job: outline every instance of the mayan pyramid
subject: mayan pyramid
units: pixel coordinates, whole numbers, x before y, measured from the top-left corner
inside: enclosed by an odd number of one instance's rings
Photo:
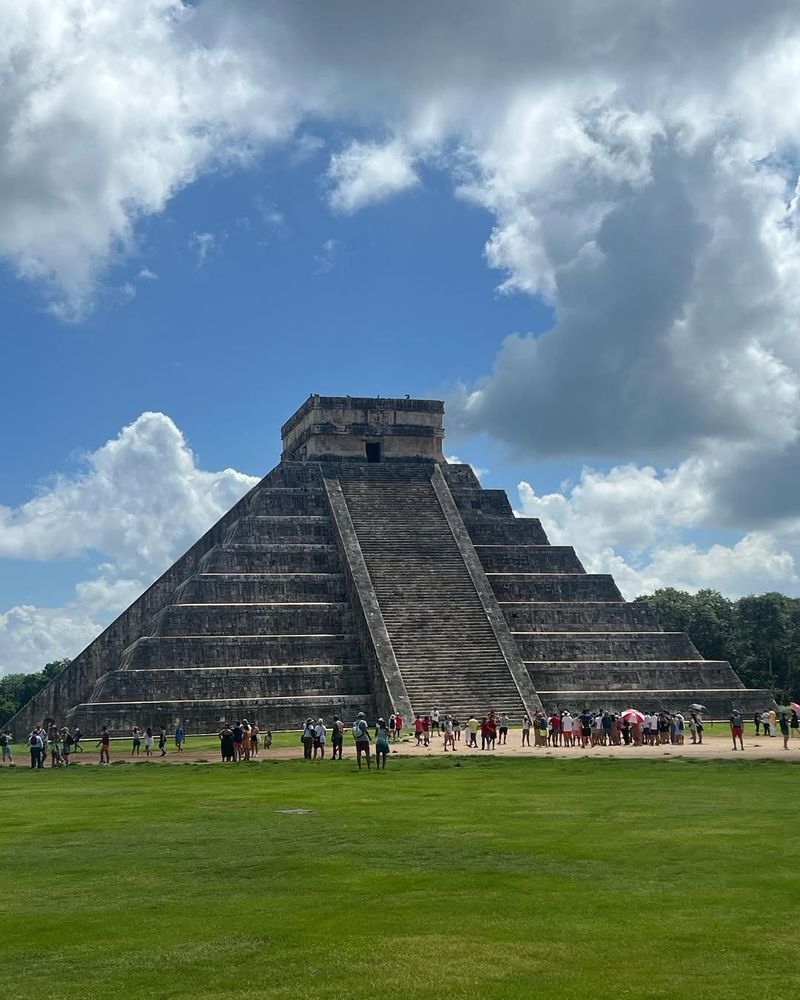
[[[706,705],[714,715],[727,715],[733,705],[749,712],[772,702],[769,692],[746,690],[728,662],[704,660],[685,634],[662,632],[645,604],[625,602],[610,575],[587,574],[572,547],[550,545],[539,519],[516,517],[503,490],[483,489],[469,465],[447,464],[442,453],[444,403],[435,400],[311,396],[282,428],[283,452],[280,463],[242,499],[13,719],[12,728],[20,732],[49,716],[95,734],[103,724],[115,733],[184,721],[190,732],[211,732],[242,716],[274,729],[298,726],[307,716],[351,719],[359,709],[374,715],[450,712],[462,717],[495,709],[517,719],[542,707],[686,709],[693,701]]]

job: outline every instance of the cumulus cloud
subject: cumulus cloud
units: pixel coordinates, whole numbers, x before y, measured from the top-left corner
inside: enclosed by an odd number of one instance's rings
[[[351,213],[367,205],[385,199],[417,184],[417,177],[407,151],[397,142],[381,145],[353,142],[345,149],[332,156],[326,177],[330,187],[328,198],[334,210],[345,213]]]
[[[94,576],[75,585],[73,599],[62,608],[45,608],[28,605],[12,607],[0,615],[0,672],[39,669],[49,659],[74,656],[228,509],[257,482],[257,478],[229,469],[219,472],[202,471],[175,422],[162,413],[144,413],[112,439],[84,458],[85,470],[73,476],[58,476],[33,499],[17,508],[0,507],[0,558],[49,560],[99,552],[107,559],[97,566]]]
[[[588,572],[612,573],[627,598],[669,585],[693,591],[709,586],[733,597],[768,589],[796,593],[800,584],[800,532],[781,538],[761,530],[747,533],[730,546],[717,543],[702,546],[686,539],[686,535],[711,523],[713,516],[703,468],[694,459],[676,468],[659,473],[653,468],[630,465],[603,472],[585,468],[576,484],[564,484],[559,491],[539,496],[530,482],[519,482],[520,514],[540,518],[552,544],[574,545]]]
[[[73,319],[92,305],[96,278],[113,255],[132,247],[137,219],[162,210],[170,196],[205,170],[249,156],[254,144],[290,134],[293,114],[266,79],[256,81],[238,53],[221,43],[206,48],[191,34],[192,6],[175,0],[64,0],[56,5],[47,0],[32,0],[23,4],[4,3],[0,65],[0,251],[19,275],[49,283],[55,312]]]
[[[211,473],[200,469],[182,433],[166,414],[146,412],[98,449],[85,457],[85,470],[73,476],[59,475],[34,498],[16,508],[0,507],[0,557],[46,560],[97,552],[111,558],[120,572],[156,575],[169,565],[177,555],[258,481],[254,478],[231,469]]]

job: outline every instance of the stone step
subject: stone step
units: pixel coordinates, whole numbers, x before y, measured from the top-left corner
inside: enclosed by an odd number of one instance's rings
[[[493,544],[506,545],[525,544],[548,545],[549,541],[539,519],[533,518],[514,518],[493,519],[466,517],[464,522],[473,544]]]
[[[232,544],[270,544],[291,542],[309,544],[332,544],[334,540],[331,518],[320,516],[279,515],[281,516],[248,516],[240,518],[232,524],[225,536],[224,542]]]
[[[566,690],[607,690],[707,688],[744,688],[727,661],[681,660],[640,661],[628,660],[586,660],[582,661],[526,661],[526,666],[537,691]]]
[[[71,726],[80,725],[89,740],[96,737],[103,725],[107,725],[112,736],[129,736],[134,725],[142,731],[149,726],[157,733],[162,724],[171,735],[178,721],[184,722],[191,748],[192,734],[217,732],[226,723],[230,724],[245,717],[251,722],[257,722],[262,730],[300,729],[306,718],[324,718],[330,723],[337,715],[349,725],[360,711],[365,711],[371,721],[375,718],[375,705],[371,695],[360,692],[251,698],[160,700],[80,704],[69,713],[65,722]],[[352,739],[346,727],[345,738],[348,752],[352,753]],[[216,752],[209,752],[209,758],[216,756]],[[297,748],[300,751],[299,730]],[[170,751],[174,748],[170,740]]]
[[[650,607],[642,602],[628,603],[621,601],[593,602],[567,602],[540,601],[536,602],[500,602],[500,607],[512,631],[573,632],[654,631],[659,629]]]
[[[516,601],[529,601],[546,602],[623,601],[622,596],[615,584],[611,575],[578,573],[574,574],[551,573],[529,574],[487,572],[487,577],[499,602]]]
[[[329,515],[329,506],[326,493],[322,488],[302,488],[298,489],[271,487],[264,487],[250,500],[249,514],[255,516],[271,515],[320,516]]]
[[[171,700],[228,699],[324,694],[328,695],[357,691],[368,697],[370,690],[370,681],[366,666],[357,664],[330,664],[318,665],[304,664],[300,665],[233,667],[206,666],[192,669],[117,670],[105,674],[96,685],[91,697],[91,703],[136,701],[144,689],[158,692],[158,698]]]
[[[173,603],[253,603],[270,601],[294,603],[305,601],[339,601],[345,598],[344,580],[341,573],[314,573],[286,574],[272,573],[226,574],[207,573],[193,576],[176,591]]]
[[[585,573],[573,547],[567,546],[534,545],[477,545],[475,548],[484,569],[487,573]]]
[[[258,545],[240,545],[224,544],[213,547],[200,561],[200,572],[205,573],[245,573],[270,571],[276,573],[308,572],[313,573],[338,572],[340,568],[337,550],[333,545],[270,544]]]
[[[669,632],[642,632],[624,633],[620,632],[572,634],[515,631],[513,635],[523,659],[527,661],[576,661],[602,658],[608,660],[664,661],[669,660],[703,660],[685,633]]]
[[[124,651],[119,668],[129,670],[172,667],[179,668],[201,667],[205,665],[232,666],[299,664],[355,663],[361,661],[352,637],[343,635],[304,635],[241,636],[142,636]]]
[[[274,605],[252,604],[184,604],[167,606],[155,617],[150,635],[167,636],[198,635],[222,635],[335,634],[349,633],[353,628],[353,620],[349,605],[342,603],[330,604],[280,604]]]

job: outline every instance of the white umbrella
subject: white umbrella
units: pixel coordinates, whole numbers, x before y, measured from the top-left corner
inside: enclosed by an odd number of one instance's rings
[[[637,710],[631,708],[626,710],[621,713],[621,718],[627,722],[643,724],[644,720],[644,715]]]
[[[705,706],[695,703],[689,706],[690,710],[697,711],[709,711]]]

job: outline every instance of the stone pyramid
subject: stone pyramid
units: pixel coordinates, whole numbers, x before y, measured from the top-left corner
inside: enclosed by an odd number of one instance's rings
[[[119,735],[136,725],[173,728],[180,719],[190,732],[212,732],[242,716],[272,730],[297,726],[308,716],[351,720],[360,709],[369,714],[450,712],[461,718],[495,709],[517,719],[542,707],[682,709],[697,701],[719,717],[735,706],[750,712],[772,702],[768,691],[746,690],[728,662],[704,660],[685,634],[661,631],[646,604],[625,602],[610,575],[587,574],[572,547],[550,545],[538,519],[515,517],[504,491],[483,489],[469,466],[448,464],[442,454],[444,404],[432,400],[311,396],[282,428],[284,450],[280,464],[241,500],[11,721],[18,733],[49,716],[95,734],[103,724]]]

